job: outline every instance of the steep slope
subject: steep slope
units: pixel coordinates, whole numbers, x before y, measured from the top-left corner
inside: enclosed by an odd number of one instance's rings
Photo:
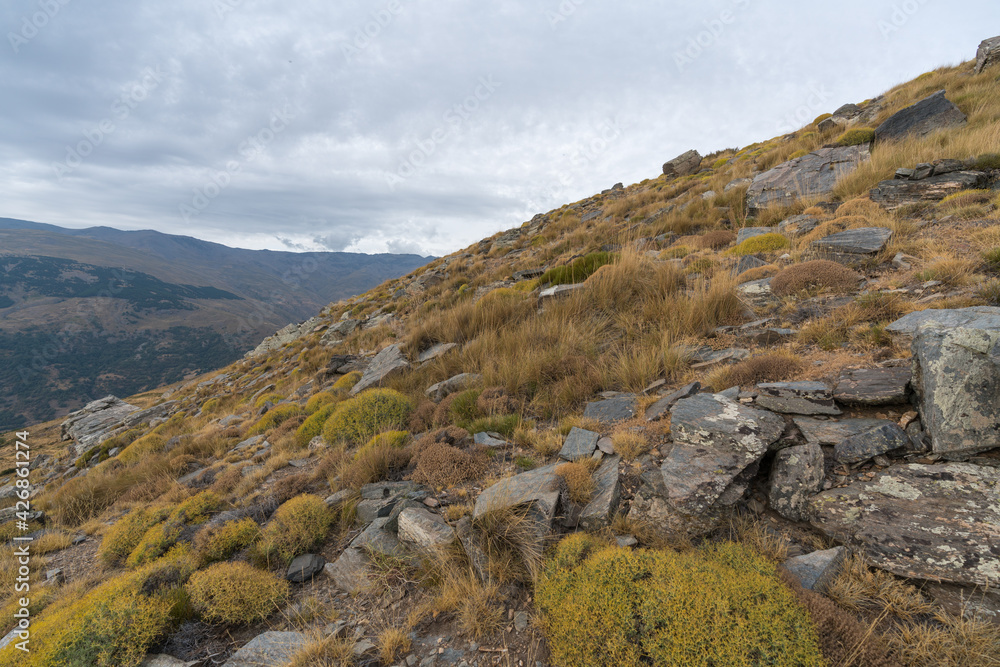
[[[207,376],[130,399],[97,403],[66,421],[31,429],[38,451],[51,456],[35,468],[33,509],[43,510],[50,531],[31,565],[40,573],[58,566],[67,578],[33,607],[31,665],[102,652],[104,664],[137,665],[147,650],[189,660],[254,657],[272,664],[594,664],[997,665],[1000,652],[997,531],[1000,359],[1000,101],[997,39],[984,43],[978,62],[937,70],[857,105],[846,105],[788,136],[705,156],[690,152],[664,165],[662,175],[561,207],[356,297],[331,304],[275,347]],[[13,627],[17,601],[7,602],[5,627]],[[11,647],[0,651],[0,665],[19,659]],[[13,545],[0,554],[14,572]],[[95,557],[108,569],[88,578]]]

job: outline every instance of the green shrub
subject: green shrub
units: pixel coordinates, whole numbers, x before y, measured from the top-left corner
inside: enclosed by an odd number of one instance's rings
[[[166,518],[168,512],[165,508],[153,509],[140,508],[133,510],[113,524],[105,533],[98,551],[98,555],[105,564],[113,566],[119,564],[127,558],[140,542],[149,528]]]
[[[814,119],[812,124],[817,125],[824,120],[832,117],[832,113],[823,113]]]
[[[514,414],[507,415],[499,415],[480,418],[469,423],[464,427],[468,432],[472,434],[484,432],[495,432],[511,438],[521,423],[520,415]]]
[[[408,398],[399,392],[389,389],[371,389],[339,404],[323,427],[323,436],[329,443],[342,442],[364,443],[380,432],[388,430],[397,430],[406,425],[414,406]]]
[[[464,428],[474,420],[480,417],[482,413],[479,409],[478,404],[478,400],[481,393],[480,389],[470,389],[459,393],[453,398],[449,408],[449,414],[451,422],[455,425]]]
[[[303,413],[299,405],[291,404],[285,404],[274,407],[262,416],[247,432],[248,435],[255,435],[263,433],[272,429],[288,419]]]
[[[337,404],[328,404],[323,406],[309,416],[297,430],[295,436],[297,444],[301,447],[307,446],[315,437],[320,435],[326,422],[336,409]]]
[[[333,390],[345,392],[350,391],[357,382],[361,380],[362,374],[357,371],[353,371],[343,376],[336,381],[333,386]]]
[[[332,524],[333,516],[323,499],[311,494],[303,494],[287,501],[277,509],[272,519],[265,528],[259,541],[255,546],[255,556],[260,563],[287,565],[295,557],[307,552],[323,543]]]
[[[204,403],[201,408],[201,412],[204,414],[211,414],[217,410],[220,404],[220,398],[214,397]]]
[[[679,245],[665,249],[659,253],[658,259],[662,260],[671,259],[682,259],[691,253],[691,249],[687,246]]]
[[[289,596],[288,583],[272,574],[255,568],[245,563],[217,563],[192,575],[186,586],[193,606],[206,620],[238,624],[247,624],[263,620],[283,607]]]
[[[190,524],[199,524],[204,522],[209,518],[209,514],[219,508],[223,501],[217,494],[211,491],[203,491],[183,501],[171,512],[169,520]]]
[[[720,169],[728,164],[729,158],[725,157],[721,157],[714,162],[711,169]]]
[[[310,398],[307,402],[305,409],[306,414],[312,415],[325,406],[337,402],[338,398],[329,392],[319,392],[310,397]]]
[[[854,146],[872,142],[875,138],[875,130],[871,128],[854,128],[846,131],[837,139],[836,143],[840,146]]]
[[[741,256],[765,252],[771,252],[789,247],[789,240],[783,235],[776,233],[768,233],[748,238],[728,252],[733,255]]]
[[[545,618],[548,639],[554,664],[564,667],[587,667],[598,664],[622,666],[725,665],[821,666],[825,665],[809,615],[777,578],[774,565],[741,545],[723,544],[683,553],[625,549],[601,545],[593,538],[575,535],[563,541],[551,557],[537,587],[536,601]]]
[[[996,272],[1000,272],[1000,245],[985,252],[983,256],[986,263],[990,269]]]
[[[567,284],[573,284],[583,282],[599,268],[612,262],[615,257],[609,252],[594,252],[577,259],[568,264],[550,269],[543,274],[539,280],[540,284],[549,284],[553,286]]]
[[[117,455],[117,460],[127,464],[131,464],[136,463],[150,455],[161,451],[166,447],[166,441],[163,436],[157,433],[151,433],[135,440]]]
[[[377,435],[372,438],[355,453],[354,459],[357,460],[364,456],[369,451],[375,448],[384,447],[389,447],[397,449],[402,449],[409,438],[409,432],[405,431],[389,431]]]
[[[974,168],[978,170],[995,169],[1000,169],[1000,154],[996,153],[987,153],[978,156],[975,163]]]
[[[153,526],[146,531],[135,548],[127,558],[126,563],[128,567],[134,568],[151,563],[165,554],[177,541],[185,525],[181,522],[169,520]]]
[[[285,397],[276,393],[266,393],[255,400],[254,407],[259,408],[263,407],[267,402],[271,402],[273,404],[279,404]]]
[[[234,554],[251,545],[259,538],[261,531],[258,525],[250,518],[246,518],[239,520],[226,522],[220,526],[206,526],[195,536],[195,543],[198,551],[205,563],[209,563],[228,559]]]

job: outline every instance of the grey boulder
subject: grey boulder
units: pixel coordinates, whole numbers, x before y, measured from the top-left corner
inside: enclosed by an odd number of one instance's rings
[[[426,389],[425,393],[429,398],[435,402],[439,402],[452,393],[462,391],[482,382],[482,376],[478,374],[466,373],[462,373],[441,382],[437,383]]]
[[[286,579],[293,583],[302,583],[310,581],[316,576],[321,573],[326,563],[325,559],[322,555],[312,554],[304,554],[293,559],[286,572]]]
[[[883,251],[893,233],[890,229],[878,227],[869,227],[842,231],[812,242],[812,248],[820,257],[844,263],[852,263]]]
[[[350,394],[355,395],[369,388],[378,386],[386,380],[410,367],[401,350],[400,345],[394,344],[383,349],[372,359],[359,382],[352,387]]]
[[[910,136],[922,137],[934,131],[962,126],[967,122],[967,118],[961,110],[945,97],[945,90],[941,90],[896,113],[876,128],[876,141],[897,140]]]
[[[773,205],[789,205],[801,198],[827,195],[832,192],[838,180],[855,169],[870,158],[868,145],[822,148],[807,155],[787,161],[755,177],[747,193],[747,203],[752,213]]]
[[[761,408],[785,414],[814,415],[838,415],[842,413],[835,404],[832,392],[829,386],[822,382],[802,381],[800,382],[783,382],[758,384],[756,388],[758,393],[756,404]]]
[[[696,172],[700,167],[702,158],[697,150],[689,150],[667,162],[663,166],[663,174],[668,177],[683,176]]]
[[[892,211],[906,205],[924,202],[937,202],[948,196],[965,190],[982,188],[988,180],[985,174],[979,171],[957,171],[928,177],[920,180],[896,179],[883,181],[870,191],[871,200]]]
[[[224,663],[222,667],[271,667],[289,662],[297,651],[308,643],[308,638],[304,633],[296,632],[269,631],[257,636],[241,648]]]
[[[874,406],[903,404],[907,402],[912,371],[909,367],[893,368],[855,369],[843,371],[838,379],[833,392],[835,400],[845,405],[862,406]]]
[[[910,440],[905,431],[895,423],[887,421],[879,426],[864,432],[849,436],[835,446],[835,459],[841,463],[857,463],[891,451],[897,449],[910,447]]]
[[[995,64],[1000,61],[1000,36],[983,40],[978,48],[975,69],[975,73],[980,73],[985,69]]]
[[[847,548],[841,546],[826,550],[818,551],[788,559],[784,564],[785,568],[797,577],[804,588],[820,593],[826,593],[830,585],[841,572],[850,552]]]
[[[824,457],[821,447],[816,444],[807,444],[783,449],[776,453],[769,482],[768,494],[770,507],[783,517],[793,521],[801,521],[808,518],[808,507],[810,498],[821,490],[825,479],[824,468]]]

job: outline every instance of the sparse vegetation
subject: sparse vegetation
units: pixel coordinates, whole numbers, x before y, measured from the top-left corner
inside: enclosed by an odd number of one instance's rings
[[[257,569],[245,563],[217,563],[192,575],[186,587],[194,607],[206,620],[225,623],[244,624],[262,620],[281,609],[289,594],[288,584],[271,573]]]
[[[364,443],[382,431],[399,430],[405,426],[414,407],[410,399],[395,390],[387,389],[370,389],[338,405],[323,427],[323,436],[329,442]]]

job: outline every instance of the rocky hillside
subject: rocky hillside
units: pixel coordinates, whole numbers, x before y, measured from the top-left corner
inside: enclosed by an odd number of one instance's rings
[[[925,74],[872,99],[842,106],[790,135],[705,156],[692,150],[664,164],[661,175],[564,206],[354,298],[332,303],[313,319],[280,332],[239,363],[189,382],[124,400],[109,396],[61,420],[5,437],[11,463],[22,435],[32,444],[30,509],[17,508],[14,469],[2,481],[4,539],[32,535],[30,602],[11,594],[1,609],[0,664],[54,665],[681,665],[1000,665],[1000,403],[1000,37],[983,43],[975,61]],[[19,541],[3,550],[6,591],[14,591]]]
[[[276,329],[314,314],[333,299],[354,295],[421,265],[431,259],[408,255],[373,256],[345,253],[293,253],[241,250],[189,238],[148,231],[127,232],[108,228],[69,229],[17,220],[0,219],[0,369],[0,431],[63,416],[108,393],[126,395],[154,388],[231,363]]]

